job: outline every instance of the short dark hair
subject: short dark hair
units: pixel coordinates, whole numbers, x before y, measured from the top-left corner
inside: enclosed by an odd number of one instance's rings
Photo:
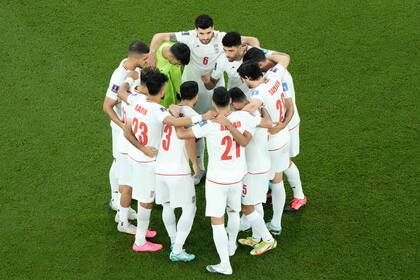
[[[198,83],[194,81],[187,81],[183,83],[182,83],[180,87],[180,91],[181,99],[186,100],[191,100],[197,96],[198,92]]]
[[[243,58],[243,60],[244,62],[249,61],[255,62],[257,63],[265,60],[266,58],[264,51],[258,48],[254,47],[253,47],[246,52]]]
[[[218,87],[214,89],[212,100],[217,105],[215,106],[221,107],[225,107],[229,105],[230,101],[230,95],[226,88],[222,87]]]
[[[256,62],[249,61],[241,64],[237,71],[242,78],[248,78],[251,80],[256,80],[261,77],[263,76],[263,74],[260,68]]]
[[[247,98],[245,94],[241,89],[237,87],[233,87],[228,91],[232,100],[232,102],[241,102],[247,100]]]
[[[223,46],[228,47],[238,46],[241,45],[241,36],[239,32],[229,32],[222,38],[222,42]]]
[[[149,76],[146,82],[146,85],[148,89],[149,95],[157,95],[168,80],[167,76],[157,70],[156,70],[149,72]]]
[[[146,67],[141,69],[140,76],[140,83],[143,85],[145,85],[151,73],[158,71],[158,69],[154,67],[148,66]]]
[[[129,53],[144,54],[146,54],[150,52],[149,48],[144,42],[140,41],[134,41],[130,43],[128,50]]]
[[[177,42],[170,47],[171,54],[172,53],[176,59],[180,61],[182,65],[186,65],[189,63],[190,59],[190,50],[188,46],[186,44]]]
[[[201,14],[203,15],[199,15],[195,20],[195,27],[198,28],[202,29],[206,29],[213,26],[213,20],[210,16],[206,14]]]

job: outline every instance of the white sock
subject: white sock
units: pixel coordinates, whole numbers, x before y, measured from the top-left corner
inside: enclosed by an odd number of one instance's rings
[[[232,212],[228,208],[227,212],[228,218],[227,226],[227,230],[229,238],[229,247],[232,248],[236,246],[236,242],[239,231],[240,223],[240,218],[239,213],[234,211]]]
[[[273,216],[271,222],[272,225],[276,227],[281,227],[281,220],[284,207],[285,203],[286,194],[285,193],[284,184],[282,180],[280,183],[272,184],[272,196]]]
[[[146,235],[150,221],[151,209],[149,209],[143,208],[139,203],[138,207],[137,220],[137,228],[135,238],[135,244],[139,246],[143,246],[146,242]]]
[[[173,251],[176,255],[177,254],[181,253],[186,239],[188,236],[191,230],[195,215],[196,209],[196,204],[192,204],[189,206],[182,207],[182,213],[177,225],[177,231],[176,238],[174,244]]]
[[[304,197],[300,175],[299,171],[296,165],[292,162],[290,166],[287,170],[284,171],[284,173],[287,177],[287,179],[291,187],[292,187],[293,193],[294,198],[303,199]]]
[[[119,206],[119,210],[118,208],[119,214],[119,222],[123,224],[125,226],[127,226],[129,224],[128,219],[128,215],[129,207],[125,208],[126,207]]]
[[[251,226],[245,214],[242,214],[241,218],[240,219],[240,224],[242,228],[249,228]]]
[[[117,168],[116,164],[116,160],[114,159],[110,168],[109,174],[109,178],[111,189],[111,198],[113,203],[118,203],[117,205],[119,205],[119,199],[118,183]]]
[[[200,170],[205,170],[204,161],[205,143],[205,141],[203,137],[196,142],[196,156],[197,160]]]
[[[261,236],[263,240],[267,242],[272,241],[273,237],[272,236],[268,230],[263,219],[260,214],[256,211],[253,211],[251,214],[247,215],[247,219],[252,226],[253,233],[256,232],[260,236]],[[254,239],[254,234],[253,237]]]
[[[258,212],[263,219],[264,219],[264,211],[262,203],[258,203],[260,204],[255,205],[255,209],[257,212],[257,214]]]
[[[170,204],[163,204],[162,219],[165,227],[167,231],[170,238],[171,243],[174,243],[177,233],[176,223],[176,219],[174,211],[175,210],[168,205]]]
[[[229,254],[228,249],[228,237],[223,224],[220,225],[212,225],[213,234],[213,238],[216,249],[220,258],[222,266],[223,265],[228,265],[230,266]]]

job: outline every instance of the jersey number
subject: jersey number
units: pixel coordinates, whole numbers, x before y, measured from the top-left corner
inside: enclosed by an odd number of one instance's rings
[[[209,57],[204,57],[203,60],[203,64],[206,65],[208,64],[208,61]]]
[[[226,148],[224,152],[221,157],[221,160],[231,160],[233,156],[229,155],[232,148],[233,141],[234,142],[235,142],[236,154],[236,158],[239,158],[240,156],[240,145],[235,141],[233,140],[231,136],[226,136],[222,139],[221,144],[222,146],[226,145]]]
[[[284,118],[285,105],[284,93],[281,94],[281,99],[278,99],[276,102],[276,108],[279,112],[279,121],[282,122],[283,122]]]
[[[170,143],[170,138],[172,133],[173,127],[169,125],[166,125],[163,130],[164,134],[165,134],[163,139],[162,140],[162,148],[166,151],[170,150],[169,149]]]
[[[147,132],[148,134],[148,129],[147,125],[143,122],[140,122],[139,119],[135,118],[133,120],[133,127],[134,131],[133,132],[135,136],[141,144],[145,146],[146,145],[148,144],[148,139]]]

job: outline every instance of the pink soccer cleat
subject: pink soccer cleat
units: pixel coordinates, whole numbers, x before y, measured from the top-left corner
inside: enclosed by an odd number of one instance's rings
[[[306,196],[302,199],[293,198],[291,202],[290,201],[290,205],[286,206],[284,210],[284,211],[289,212],[297,212],[302,206],[306,205],[307,201],[307,197]]]
[[[134,243],[132,247],[133,251],[138,252],[152,252],[161,250],[163,248],[163,244],[153,243],[149,241],[145,241],[147,242],[143,246],[139,246]]]
[[[146,238],[154,238],[157,234],[157,232],[152,230],[147,230],[146,234]]]

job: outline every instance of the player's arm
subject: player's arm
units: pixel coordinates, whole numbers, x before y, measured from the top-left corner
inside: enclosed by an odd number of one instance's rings
[[[128,74],[128,76],[119,88],[117,92],[118,98],[128,104],[129,104],[128,100],[128,96],[132,93],[129,91],[130,87],[134,85],[134,81],[137,80],[139,75],[138,72],[134,71],[129,71]]]
[[[163,121],[164,124],[171,125],[175,127],[185,127],[199,122],[203,120],[208,120],[212,119],[216,116],[216,112],[209,111],[203,115],[199,115],[191,117],[185,117],[177,118],[171,115],[166,116]]]
[[[261,111],[261,121],[259,125],[258,126],[262,128],[264,128],[271,129],[273,126],[273,124],[272,120],[267,111],[263,106],[260,111]]]
[[[242,134],[224,115],[220,114],[219,114],[215,120],[218,123],[226,127],[230,132],[235,140],[239,145],[243,147],[247,146],[252,137],[251,133],[247,132],[249,131],[244,131]]]
[[[193,132],[192,128],[179,127],[175,127],[177,137],[180,139],[195,139],[195,136]]]
[[[273,53],[267,56],[267,59],[271,61],[275,64],[279,64],[283,66],[284,68],[288,68],[286,67],[289,66],[290,61],[290,57],[289,55],[285,53],[273,52]]]
[[[107,114],[111,121],[112,121],[120,127],[122,128],[123,127],[123,123],[119,118],[115,111],[114,112],[113,107],[118,103],[118,99],[115,99],[115,100],[107,96],[106,96],[104,100],[103,107],[103,111]]]
[[[260,43],[258,39],[256,37],[246,36],[241,36],[241,40],[243,44],[249,45],[253,47],[258,47],[258,48],[260,47]]]
[[[250,103],[249,103],[241,110],[246,111],[252,114],[256,112],[262,105],[262,101],[258,99],[254,98],[252,99],[251,99]]]
[[[156,156],[157,152],[155,148],[147,146],[142,145],[138,140],[133,133],[131,128],[132,124],[131,120],[128,119],[125,125],[124,123],[123,128],[124,137],[133,145],[147,156],[152,157]]]
[[[275,134],[277,133],[286,127],[290,121],[294,113],[293,101],[292,98],[286,98],[285,100],[285,104],[286,110],[285,117],[283,121],[284,122],[280,122],[273,127],[274,128],[269,129],[269,133],[271,134]]]
[[[171,32],[166,32],[168,33],[156,33],[152,38],[150,45],[150,50],[149,54],[148,63],[151,67],[156,65],[156,52],[161,43],[165,41],[171,41],[176,42],[176,38],[175,33]]]
[[[212,77],[210,73],[207,73],[201,76],[201,80],[202,80],[206,88],[206,89],[210,90],[214,89],[219,80]]]
[[[195,139],[191,138],[192,139],[186,139],[185,142],[187,152],[190,162],[191,160],[193,170],[194,172],[194,176],[198,176],[200,172],[200,170],[197,159],[196,154],[196,143]]]

